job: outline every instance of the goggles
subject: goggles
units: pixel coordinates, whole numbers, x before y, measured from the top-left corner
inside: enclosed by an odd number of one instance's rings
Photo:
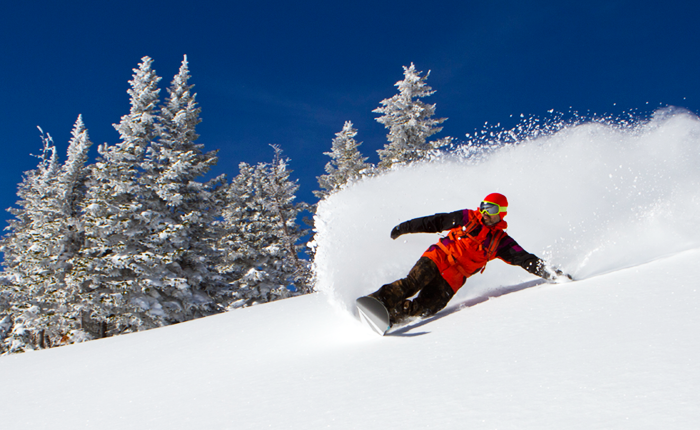
[[[481,213],[492,216],[496,215],[503,212],[507,212],[508,207],[503,207],[495,203],[484,201],[482,201],[479,208]]]

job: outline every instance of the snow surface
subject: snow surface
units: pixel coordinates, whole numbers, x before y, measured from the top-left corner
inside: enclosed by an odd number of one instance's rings
[[[322,202],[317,215],[317,272],[319,293],[239,310],[165,328],[37,352],[0,357],[0,420],[2,428],[43,429],[312,429],[321,428],[360,429],[468,428],[473,429],[692,429],[700,427],[700,296],[698,289],[700,250],[700,120],[690,114],[666,111],[645,124],[625,128],[590,123],[494,152],[479,163],[448,161],[398,170],[354,185]],[[576,283],[547,284],[518,268],[491,262],[483,275],[472,277],[445,310],[434,317],[381,338],[359,323],[352,313],[353,299],[403,275],[438,235],[409,235],[393,242],[388,236],[392,225],[412,217],[476,206],[481,198],[492,191],[504,192],[510,200],[509,233],[527,250],[544,257],[577,277]]]

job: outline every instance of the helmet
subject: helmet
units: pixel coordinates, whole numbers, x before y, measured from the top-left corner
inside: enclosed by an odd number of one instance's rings
[[[497,205],[501,208],[499,214],[502,220],[507,214],[508,204],[507,198],[503,195],[498,193],[491,193],[484,198],[482,202],[492,203]]]

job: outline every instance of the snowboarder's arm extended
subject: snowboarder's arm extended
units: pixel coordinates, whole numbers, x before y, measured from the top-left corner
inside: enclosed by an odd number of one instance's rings
[[[404,234],[413,233],[435,233],[451,229],[458,226],[464,225],[464,219],[465,215],[463,210],[459,210],[451,213],[439,213],[434,215],[418,218],[403,222],[392,229],[390,238],[395,239]]]
[[[569,279],[573,279],[570,275],[566,274],[560,270],[548,267],[545,261],[533,254],[528,253],[514,241],[509,235],[502,240],[497,251],[497,257],[509,264],[520,266],[528,272],[547,280],[554,280],[562,276]]]

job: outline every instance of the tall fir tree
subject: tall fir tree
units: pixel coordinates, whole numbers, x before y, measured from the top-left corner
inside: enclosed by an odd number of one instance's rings
[[[222,233],[218,242],[218,247],[222,253],[222,258],[219,264],[218,269],[228,282],[232,293],[230,307],[238,307],[252,304],[258,298],[260,290],[273,290],[269,286],[264,268],[267,261],[262,254],[261,245],[270,241],[268,230],[264,221],[264,208],[260,193],[260,183],[262,179],[259,175],[260,170],[246,163],[239,163],[239,173],[227,187],[226,204],[222,211],[222,220],[219,228]]]
[[[421,72],[417,71],[413,63],[409,67],[404,67],[404,79],[395,84],[399,90],[399,94],[380,102],[382,106],[372,111],[383,115],[375,119],[389,129],[388,142],[383,149],[377,151],[380,158],[379,169],[387,169],[396,164],[404,164],[416,161],[424,158],[437,149],[446,145],[452,141],[452,137],[447,137],[434,141],[428,142],[427,138],[443,130],[438,126],[448,118],[433,118],[436,104],[429,105],[424,103],[419,99],[432,95],[435,91],[425,83],[430,72],[421,78]]]
[[[152,59],[144,57],[134,73],[129,90],[131,109],[115,127],[121,136],[121,142],[112,146],[105,144],[98,147],[100,158],[92,167],[90,180],[84,206],[85,244],[74,264],[74,280],[82,291],[91,319],[109,326],[108,335],[164,325],[166,314],[149,282],[154,265],[159,263],[158,258],[147,247],[150,225],[154,214],[150,209],[153,191],[143,184],[140,177],[145,161],[146,149],[158,136],[156,124],[159,95],[158,83],[160,79],[152,68]]]
[[[268,168],[268,173],[264,175],[263,190],[266,201],[266,205],[272,216],[272,225],[279,244],[269,250],[269,254],[273,262],[273,278],[276,283],[285,287],[291,284],[297,294],[305,294],[311,291],[310,272],[307,262],[298,256],[303,252],[305,245],[301,243],[302,237],[309,233],[298,225],[297,219],[302,211],[308,210],[308,206],[304,203],[295,203],[297,192],[299,188],[298,181],[290,179],[292,171],[288,169],[289,159],[283,156],[282,148],[277,145],[272,145],[274,152],[273,162]]]
[[[372,165],[366,162],[367,158],[362,156],[358,148],[362,144],[355,141],[357,131],[353,126],[352,122],[346,121],[343,128],[332,141],[331,151],[323,153],[333,159],[325,165],[326,175],[318,176],[318,182],[323,191],[313,191],[317,197],[322,198],[336,191],[351,182],[356,180],[372,171]]]
[[[11,284],[2,286],[5,309],[3,311],[3,337],[0,352],[20,352],[40,348],[44,340],[44,335],[41,331],[43,310],[41,306],[46,285],[43,278],[48,275],[48,270],[42,269],[41,265],[50,257],[50,250],[43,246],[44,239],[42,229],[45,221],[55,217],[50,204],[46,204],[53,193],[50,187],[55,181],[58,170],[58,163],[56,151],[52,138],[40,129],[43,144],[37,168],[24,173],[23,180],[18,186],[16,206],[7,210],[13,215],[2,241],[2,250],[4,257],[5,272],[10,274],[14,280]]]
[[[216,178],[206,183],[198,182],[217,162],[216,150],[203,154],[203,145],[194,143],[199,138],[195,128],[200,122],[200,110],[191,91],[193,85],[188,84],[190,77],[186,55],[168,90],[168,99],[160,111],[159,139],[151,143],[147,151],[142,182],[146,189],[153,189],[150,209],[155,216],[150,216],[149,243],[153,253],[161,258],[162,262],[152,275],[158,280],[158,285],[153,285],[162,301],[167,301],[171,319],[184,320],[212,313],[218,308],[211,296],[216,296],[223,282],[221,277],[214,269],[218,256],[214,247],[215,231],[211,227],[218,214],[220,204],[216,190],[223,182],[223,177]]]
[[[66,163],[62,166],[58,165],[55,148],[50,137],[42,137],[44,144],[42,160],[36,170],[28,173],[20,187],[18,209],[12,210],[16,217],[10,224],[10,232],[3,240],[6,272],[14,275],[15,282],[4,287],[6,291],[11,288],[14,292],[5,321],[11,325],[11,330],[5,330],[4,349],[11,352],[19,352],[29,349],[37,349],[86,339],[80,322],[81,306],[79,292],[66,283],[72,268],[72,261],[80,246],[82,230],[79,218],[78,207],[87,175],[86,163],[91,143],[80,115],[73,128]]]
[[[296,219],[301,211],[307,209],[303,203],[293,203],[298,185],[289,178],[291,172],[287,168],[288,160],[282,157],[281,148],[274,146],[275,155],[272,163],[261,163],[254,167],[244,163],[239,164],[240,172],[232,181],[228,188],[227,204],[223,212],[222,228],[224,232],[218,246],[225,253],[220,268],[230,283],[234,294],[233,307],[246,306],[309,292],[310,288],[308,263],[298,257],[301,249],[300,239],[306,232],[297,226]]]

